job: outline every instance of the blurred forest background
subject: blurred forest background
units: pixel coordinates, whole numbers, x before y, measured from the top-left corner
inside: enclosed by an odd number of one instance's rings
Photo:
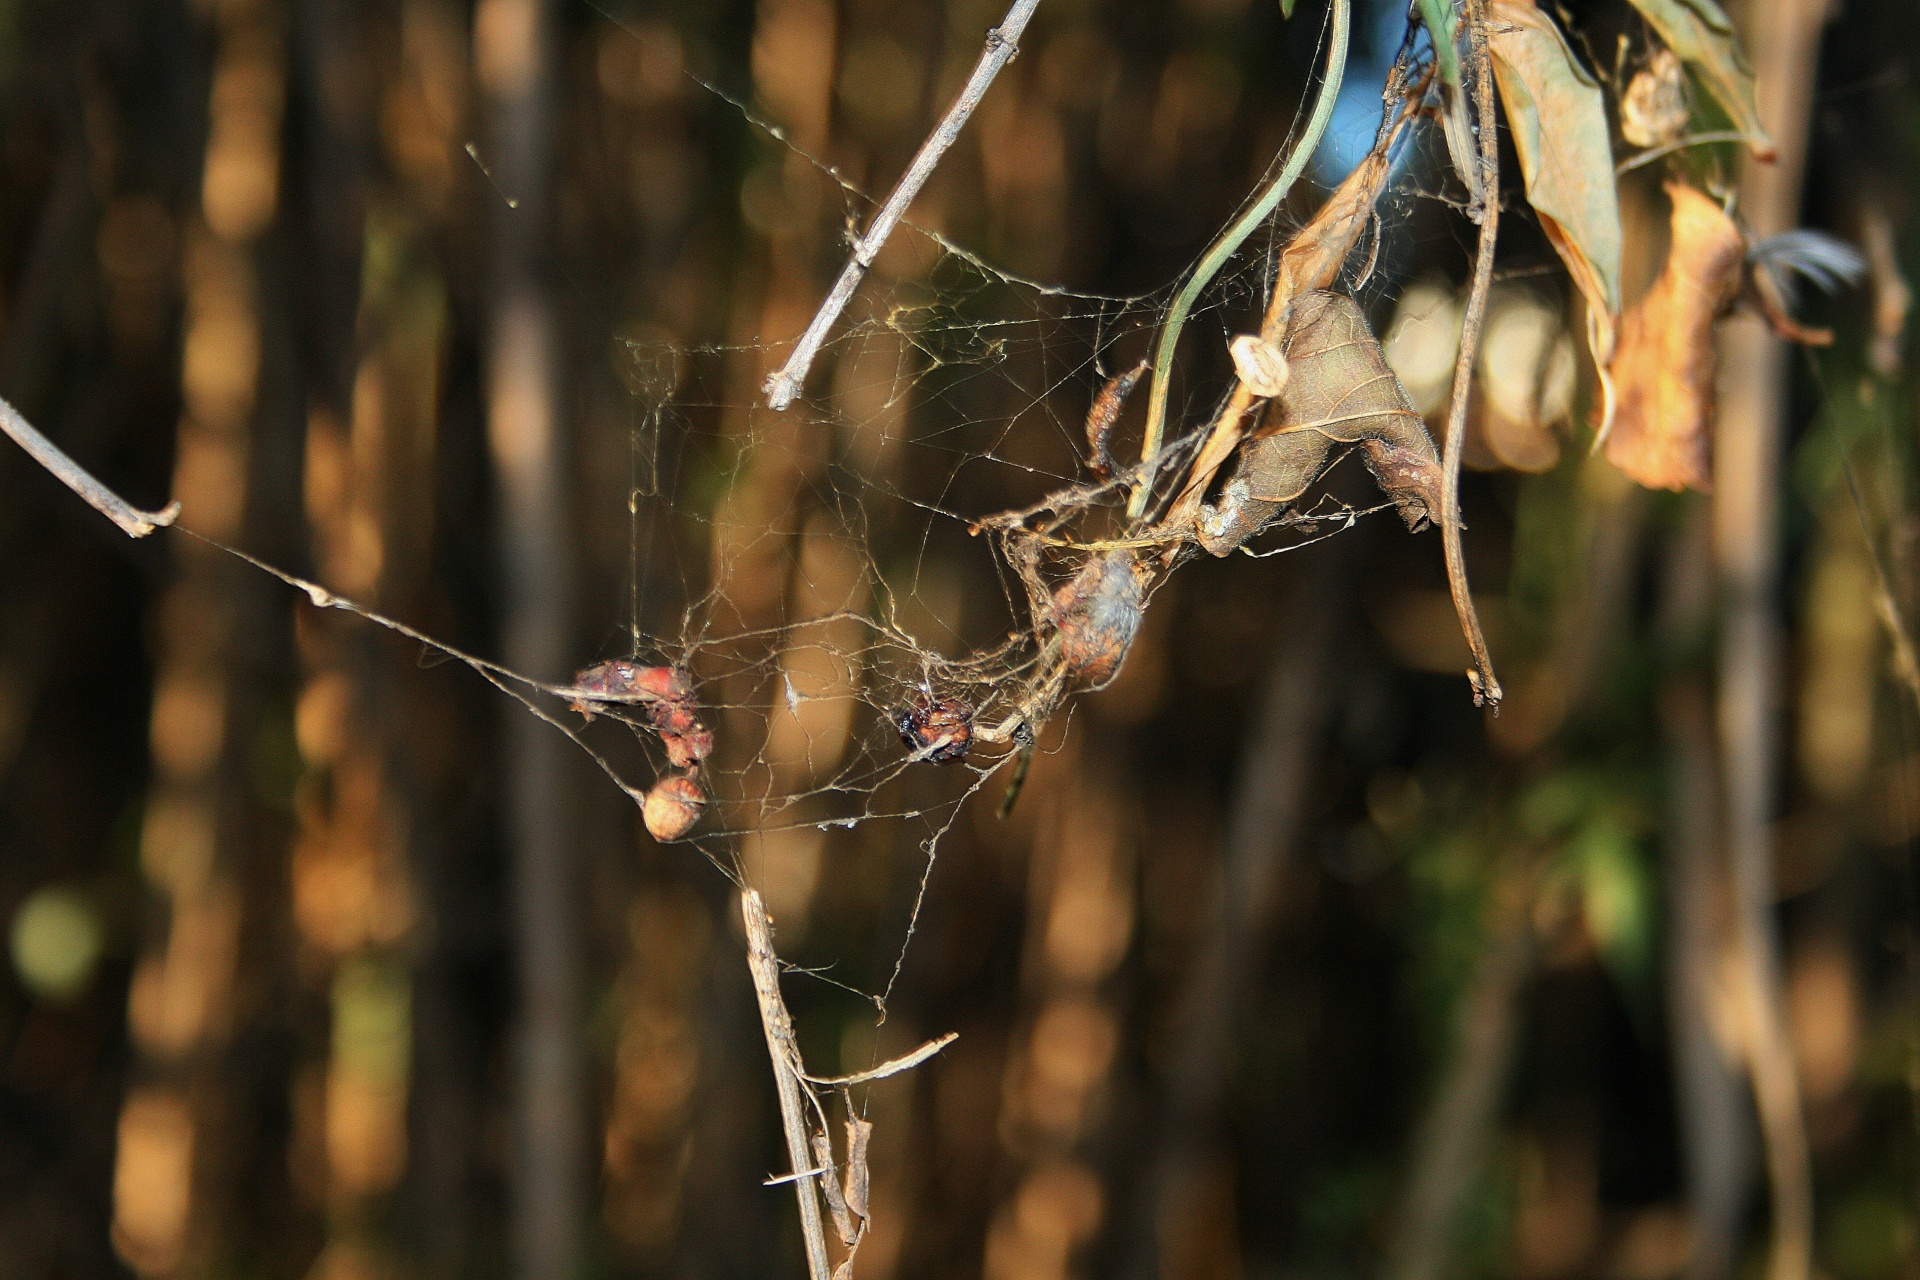
[[[1725,395],[1754,439],[1785,432],[1764,500],[1641,492],[1588,451],[1589,373],[1513,392],[1502,371],[1563,343],[1572,300],[1530,214],[1511,206],[1464,492],[1469,562],[1510,697],[1497,720],[1472,707],[1436,542],[1381,515],[1290,555],[1190,564],[1158,597],[1120,679],[1052,727],[1017,809],[1000,822],[996,781],[948,829],[884,1024],[855,992],[886,984],[925,862],[912,824],[881,823],[736,848],[797,966],[786,991],[812,1069],[850,1072],[951,1029],[960,1039],[916,1071],[857,1091],[873,1124],[871,1223],[857,1277],[1714,1277],[1757,1274],[1797,1232],[1833,1280],[1920,1276],[1920,678],[1890,638],[1916,610],[1915,390],[1900,281],[1919,251],[1920,12],[1899,0],[1751,0],[1740,20],[1783,160],[1749,217],[1827,229],[1867,253],[1870,283],[1811,309],[1837,342],[1770,358]],[[1017,461],[992,424],[1014,412],[822,368],[805,411],[775,416],[753,402],[841,263],[848,219],[885,192],[971,67],[998,0],[92,0],[0,2],[0,396],[136,504],[184,503],[183,527],[315,580],[445,642],[550,681],[656,633],[720,599],[734,628],[823,613],[818,584],[842,572],[806,522],[833,482],[834,414]],[[2,1277],[774,1276],[803,1274],[787,1163],[730,880],[690,845],[655,845],[631,803],[562,738],[473,674],[176,531],[127,541],[8,444],[0,478],[0,1268]],[[1008,273],[1133,302],[1061,311],[1148,321],[1294,129],[1326,23],[1313,0],[1286,19],[1266,0],[1049,0],[911,217]],[[1365,305],[1420,399],[1425,316],[1453,307],[1473,243],[1432,136],[1398,172]],[[1046,373],[978,367],[1073,430],[1104,375],[1041,314],[1055,297],[978,272],[955,312],[1010,294]],[[1369,142],[1402,11],[1376,2],[1359,13],[1352,100],[1282,223],[1294,227]],[[1785,1046],[1769,1044],[1741,997],[1734,865],[1767,870]],[[1622,178],[1630,299],[1659,270],[1666,215],[1657,163]],[[1645,28],[1623,3],[1560,9],[1605,77],[1646,61]],[[904,232],[870,284],[867,314],[957,259]],[[1002,590],[942,543],[915,587],[933,614]],[[941,504],[981,515],[1011,500],[991,469],[956,468]],[[1726,146],[1689,160],[1738,183],[1742,158]]]

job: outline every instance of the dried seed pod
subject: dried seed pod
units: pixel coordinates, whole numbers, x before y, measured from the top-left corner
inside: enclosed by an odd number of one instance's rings
[[[893,713],[893,723],[903,742],[913,751],[926,753],[924,758],[936,764],[949,764],[963,759],[971,749],[973,710],[959,700],[922,697]]]
[[[1068,582],[1054,592],[1052,603],[1062,659],[1073,682],[1083,686],[1100,686],[1111,680],[1119,669],[1138,632],[1141,621],[1147,572],[1130,549],[1119,549],[1095,556]]]
[[[707,804],[707,799],[699,784],[686,775],[668,775],[658,781],[648,792],[643,803],[643,821],[648,831],[657,841],[668,843],[680,840],[700,821]]]

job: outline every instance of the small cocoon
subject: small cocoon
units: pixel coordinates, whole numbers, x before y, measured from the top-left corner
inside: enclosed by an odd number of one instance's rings
[[[707,805],[707,799],[699,784],[688,776],[675,774],[662,778],[649,790],[643,803],[643,821],[648,831],[658,842],[669,843],[683,839],[699,821]]]

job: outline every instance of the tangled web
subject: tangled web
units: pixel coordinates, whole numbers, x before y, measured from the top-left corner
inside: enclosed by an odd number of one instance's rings
[[[1166,299],[1081,295],[1016,279],[923,232],[912,232],[935,258],[915,279],[870,279],[816,365],[808,399],[775,413],[753,393],[784,348],[627,349],[644,421],[634,435],[634,616],[628,649],[581,670],[570,689],[553,690],[575,716],[620,727],[576,736],[639,803],[656,838],[690,841],[737,878],[744,848],[779,832],[849,830],[885,820],[915,834],[930,873],[938,842],[965,803],[1004,770],[1001,813],[1012,806],[1043,729],[1079,695],[1115,678],[1155,591],[1196,547],[1158,525],[1181,495],[1178,481],[1226,395],[1173,412],[1165,445],[1144,461],[1139,381]],[[1209,292],[1197,331],[1243,329],[1272,289],[1276,256],[1250,253]],[[1262,555],[1328,534],[1394,502],[1358,508],[1316,489],[1260,526]]]

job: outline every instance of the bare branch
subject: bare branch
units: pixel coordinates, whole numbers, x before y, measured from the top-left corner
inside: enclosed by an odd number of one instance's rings
[[[806,1174],[816,1171],[803,1100],[799,1059],[791,1021],[779,988],[780,963],[772,945],[771,925],[759,893],[749,887],[741,893],[741,909],[747,937],[747,957],[775,1078],[789,1156],[795,1175],[795,1185],[811,1280],[831,1280],[822,1214],[812,1178]]]
[[[1468,4],[1466,13],[1479,131],[1479,153],[1485,197],[1473,210],[1480,224],[1473,277],[1455,367],[1443,460],[1441,528],[1450,591],[1476,666],[1469,674],[1476,704],[1497,708],[1502,696],[1469,588],[1460,537],[1459,482],[1471,381],[1491,284],[1499,214],[1497,129],[1484,0]]]
[[[132,506],[99,481],[34,428],[10,403],[0,399],[0,428],[41,465],[132,538],[141,538],[160,528],[172,525],[181,511],[178,501],[157,512],[142,511]]]
[[[851,257],[784,365],[768,378],[763,388],[771,408],[784,411],[795,399],[825,338],[874,262],[881,249],[1002,68],[1018,53],[1017,43],[1040,0],[1015,0],[1001,24],[988,32],[983,51],[965,86],[936,128],[925,141],[886,202],[854,244]]]

